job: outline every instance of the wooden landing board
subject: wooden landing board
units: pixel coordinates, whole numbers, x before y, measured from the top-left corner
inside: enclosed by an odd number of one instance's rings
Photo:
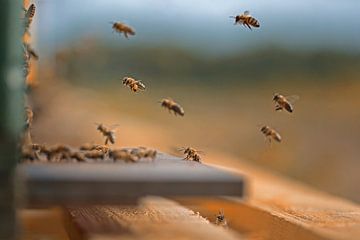
[[[234,174],[195,162],[182,160],[182,159],[163,154],[158,154],[159,156],[153,161],[142,161],[138,163],[116,163],[112,162],[92,163],[66,163],[61,164],[47,163],[34,163],[22,164],[18,167],[17,172],[18,176],[22,179],[26,190],[26,207],[47,207],[57,205],[109,204],[134,204],[138,198],[149,195],[162,196],[215,196],[224,195],[241,197],[243,193],[243,179],[240,175]]]
[[[148,197],[141,200],[138,206],[97,206],[70,208],[65,208],[65,225],[69,236],[71,240],[99,240],[122,239],[186,239],[200,239],[219,240],[242,239],[238,233],[213,224],[206,219],[191,211],[175,203],[175,202],[158,197]]]
[[[286,239],[309,240],[351,240],[360,239],[360,206],[347,200],[336,197],[310,188],[300,183],[283,178],[249,165],[243,162],[225,155],[221,154],[223,166],[232,167],[234,172],[236,170],[247,176],[247,193],[245,199],[230,198],[218,199],[176,199],[181,203],[186,206],[195,211],[199,211],[201,215],[210,219],[214,217],[213,212],[220,208],[224,210],[225,215],[228,219],[229,227],[238,231],[246,232],[249,239],[262,239],[271,240]]]

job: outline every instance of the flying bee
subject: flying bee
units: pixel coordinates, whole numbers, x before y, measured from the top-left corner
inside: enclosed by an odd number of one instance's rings
[[[251,16],[249,11],[245,11],[243,14],[235,16],[230,16],[230,18],[234,18],[235,19],[235,23],[233,24],[241,24],[248,27],[251,31],[252,30],[251,26],[256,28],[260,27],[260,24],[258,20]]]
[[[184,109],[177,103],[173,100],[169,98],[165,98],[160,101],[162,107],[167,108],[171,113],[171,111],[174,112],[175,116],[180,115],[180,116],[184,116]]]
[[[275,109],[276,111],[280,111],[284,109],[289,112],[292,113],[294,109],[292,103],[297,100],[298,100],[299,97],[295,95],[287,97],[284,96],[280,94],[275,94],[273,98],[273,100],[276,104]]]
[[[106,127],[102,124],[97,124],[97,130],[101,132],[100,133],[105,137],[105,145],[106,145],[110,142],[112,144],[116,143],[115,142],[115,132]]]
[[[123,79],[123,83],[124,85],[129,87],[133,92],[136,92],[140,90],[144,91],[145,89],[145,85],[139,80],[135,80],[134,78],[128,77],[124,77]]]
[[[227,227],[227,223],[223,210],[220,210],[218,214],[217,216],[216,214],[216,219],[215,224],[220,226]]]
[[[261,131],[270,142],[271,142],[271,139],[273,139],[277,141],[277,142],[281,142],[282,139],[280,134],[276,131],[268,126],[263,126],[261,129]]]
[[[24,17],[25,25],[25,32],[29,33],[29,28],[33,19],[33,18],[35,14],[36,8],[34,4],[31,4],[28,9],[24,9],[25,13],[25,19]]]
[[[126,149],[119,149],[115,150],[111,150],[109,153],[109,157],[113,159],[115,161],[121,160],[127,162],[136,162],[139,160],[139,156],[137,156],[134,154],[132,154],[130,150]]]
[[[133,35],[131,36],[135,35],[135,33],[134,29],[129,26],[126,25],[126,24],[119,22],[110,22],[112,25],[112,29],[117,32],[121,34],[122,32],[127,39],[128,37],[128,35]]]

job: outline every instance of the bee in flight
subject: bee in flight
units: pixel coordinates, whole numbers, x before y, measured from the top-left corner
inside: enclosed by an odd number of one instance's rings
[[[261,131],[269,141],[270,143],[271,141],[271,139],[273,139],[278,142],[281,142],[282,139],[280,134],[276,131],[268,126],[264,126],[260,129]]]
[[[29,33],[29,28],[33,19],[33,18],[35,14],[36,8],[34,4],[31,4],[28,9],[24,9],[25,15],[24,22],[25,20],[25,32],[28,33]]]
[[[284,109],[289,112],[292,113],[294,110],[292,103],[297,100],[299,99],[299,97],[295,95],[287,97],[284,96],[280,94],[275,94],[273,98],[273,100],[276,104],[275,109],[276,111],[280,111]]]
[[[127,39],[128,37],[128,35],[133,35],[131,36],[135,35],[135,33],[134,29],[129,26],[126,25],[126,24],[119,22],[110,22],[112,25],[112,29],[117,32],[121,34],[122,32]]]
[[[171,113],[171,111],[174,112],[175,116],[177,115],[184,116],[184,109],[177,103],[173,100],[169,98],[165,98],[160,101],[162,107],[167,108]]]
[[[106,146],[109,142],[113,144],[115,143],[115,132],[112,130],[106,127],[102,124],[97,124],[97,129],[105,138],[105,144]]]
[[[124,77],[123,79],[123,83],[124,85],[129,87],[133,92],[136,92],[140,90],[144,91],[145,89],[145,85],[139,80],[135,80],[134,78],[128,77]]]
[[[215,224],[220,226],[227,227],[227,223],[223,210],[220,210],[218,214],[217,216],[216,214],[216,219]]]
[[[256,28],[260,27],[260,24],[258,20],[251,16],[249,11],[245,11],[243,14],[235,16],[230,16],[230,18],[234,18],[235,20],[235,25],[237,24],[241,24],[248,27],[251,31],[253,29],[250,27],[256,27]]]

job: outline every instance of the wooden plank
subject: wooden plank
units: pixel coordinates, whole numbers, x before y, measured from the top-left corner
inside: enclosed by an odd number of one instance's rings
[[[65,220],[70,239],[75,240],[136,239],[210,239],[223,239],[242,239],[240,235],[234,232],[215,225],[210,223],[205,219],[191,211],[179,205],[172,201],[157,197],[148,197],[141,200],[139,206],[99,206],[72,208],[67,208],[67,216]]]
[[[58,208],[52,208],[48,209],[22,209],[17,211],[17,213],[21,228],[21,230],[17,239],[22,240],[52,239],[57,240],[69,240],[68,235],[63,225],[63,213],[62,209]]]
[[[262,239],[292,239],[295,235],[297,239],[331,240],[340,239],[349,240],[356,239],[360,239],[360,206],[351,202],[310,188],[300,183],[283,178],[244,163],[222,154],[222,165],[232,167],[232,171],[245,175],[248,181],[246,192],[247,197],[243,199],[232,198],[220,199],[178,199],[178,201],[194,210],[200,212],[202,216],[213,218],[213,214],[220,209],[223,209],[228,220],[230,227],[239,231],[246,232],[251,238]],[[225,168],[230,171],[231,169]]]
[[[144,161],[137,163],[115,163],[111,162],[95,163],[39,164],[22,164],[18,167],[17,172],[18,176],[22,178],[27,190],[27,207],[43,207],[56,205],[97,204],[104,204],[135,203],[138,198],[149,195],[164,196],[217,196],[222,195],[237,196],[241,197],[243,193],[243,178],[239,175],[233,174],[195,162],[189,161],[185,161],[179,158],[163,154],[158,154],[158,157],[153,161]]]

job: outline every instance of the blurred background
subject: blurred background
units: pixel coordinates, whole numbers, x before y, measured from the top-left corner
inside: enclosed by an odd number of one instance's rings
[[[33,86],[29,101],[35,112],[33,135],[34,142],[51,144],[64,143],[76,146],[85,143],[101,143],[103,139],[93,123],[118,124],[116,146],[144,146],[153,147],[172,154],[180,154],[174,149],[184,146],[192,146],[205,152],[204,163],[209,158],[221,165],[221,158],[211,159],[217,156],[230,156],[233,161],[246,161],[275,172],[307,183],[313,187],[359,202],[360,162],[360,31],[359,0],[320,0],[284,1],[276,0],[212,1],[166,0],[94,0],[86,2],[78,0],[33,0],[38,7],[32,27],[33,46],[41,57],[31,77]],[[274,93],[300,96],[300,100],[294,103],[295,113],[275,112],[272,97]],[[260,21],[261,27],[252,31],[240,25],[235,26],[229,16],[240,14],[249,9],[251,14]],[[170,96],[185,108],[184,118],[173,116],[159,106],[158,100]],[[283,137],[283,143],[268,145],[259,129],[263,125],[268,125],[276,129]],[[141,80],[147,87],[145,92],[135,94],[121,84],[121,79],[127,75]],[[136,35],[128,39],[112,31],[110,21],[121,21],[136,29]]]

